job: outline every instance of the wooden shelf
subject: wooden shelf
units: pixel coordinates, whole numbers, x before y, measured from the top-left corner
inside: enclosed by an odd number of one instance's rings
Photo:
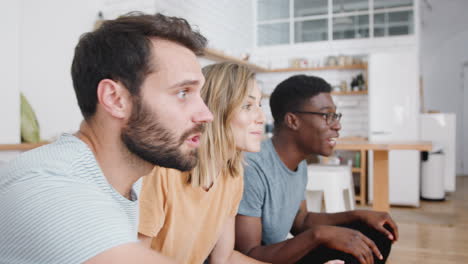
[[[366,95],[369,93],[366,91],[352,91],[350,92],[331,92],[331,95],[335,95],[339,96],[344,95]],[[262,98],[270,98],[270,95],[265,93],[262,93]]]
[[[310,68],[285,68],[273,69],[269,69],[268,72],[284,72],[305,71],[314,71],[335,70],[366,70],[368,65],[364,64],[355,64],[355,65],[335,66],[312,67]]]
[[[267,69],[259,66],[255,64],[253,64],[235,57],[227,55],[222,52],[215,50],[207,48],[206,48],[204,53],[204,57],[211,60],[218,61],[228,61],[237,63],[243,65],[247,66],[253,70],[257,72],[265,72],[270,71]]]
[[[355,195],[355,200],[359,202],[361,202],[361,198],[359,195]],[[361,203],[361,204],[362,204],[363,203]]]
[[[332,95],[367,95],[368,93],[368,91],[366,90],[362,91],[357,91],[341,92],[331,92]]]
[[[44,145],[50,143],[48,142],[41,142],[37,143],[31,143],[13,144],[0,144],[0,151],[25,151],[33,149]]]
[[[353,173],[360,173],[361,172],[361,168],[357,168],[353,167],[352,170]]]
[[[203,57],[215,61],[229,61],[245,65],[257,72],[266,73],[292,72],[305,71],[314,71],[337,70],[367,70],[367,64],[359,64],[340,66],[326,66],[320,67],[298,68],[285,68],[271,69],[265,68],[255,64],[240,59],[235,57],[224,54],[223,52],[208,48],[206,48]]]

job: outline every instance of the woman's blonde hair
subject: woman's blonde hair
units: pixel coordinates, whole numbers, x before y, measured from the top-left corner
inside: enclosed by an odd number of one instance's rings
[[[189,176],[188,180],[193,186],[202,187],[209,187],[221,175],[236,177],[240,176],[243,172],[243,157],[242,152],[236,148],[236,144],[230,124],[234,115],[250,92],[249,82],[255,80],[255,73],[247,67],[239,64],[227,62],[208,65],[202,69],[206,81],[201,91],[201,95],[204,101],[214,116],[212,123],[207,124],[206,129],[201,138],[198,163]]]

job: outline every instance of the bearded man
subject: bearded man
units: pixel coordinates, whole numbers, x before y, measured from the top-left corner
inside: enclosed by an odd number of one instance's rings
[[[132,187],[139,178],[150,173],[155,165],[189,171],[197,163],[197,150],[204,123],[212,121],[212,115],[202,100],[200,93],[204,78],[196,56],[202,53],[206,45],[206,39],[197,32],[193,31],[185,19],[160,15],[147,15],[134,13],[104,22],[99,28],[82,36],[76,48],[71,70],[74,88],[84,120],[76,134],[64,134],[56,142],[25,153],[0,170],[0,263],[174,263],[169,259],[139,244],[137,237],[137,199]]]

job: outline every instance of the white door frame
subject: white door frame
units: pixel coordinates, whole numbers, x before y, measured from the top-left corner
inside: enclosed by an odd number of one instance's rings
[[[460,125],[462,129],[462,133],[459,137],[462,141],[462,146],[461,157],[459,157],[461,164],[461,169],[462,175],[468,175],[468,60],[462,64],[461,71],[461,91],[463,96],[461,96],[462,101],[461,118],[462,121]]]

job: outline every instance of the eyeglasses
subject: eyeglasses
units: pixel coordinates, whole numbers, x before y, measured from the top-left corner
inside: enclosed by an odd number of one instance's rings
[[[322,116],[325,118],[327,125],[331,125],[337,123],[335,122],[339,122],[342,116],[342,114],[340,113],[328,112],[330,113],[313,112],[303,111],[294,111],[291,113],[309,114],[321,115]]]

